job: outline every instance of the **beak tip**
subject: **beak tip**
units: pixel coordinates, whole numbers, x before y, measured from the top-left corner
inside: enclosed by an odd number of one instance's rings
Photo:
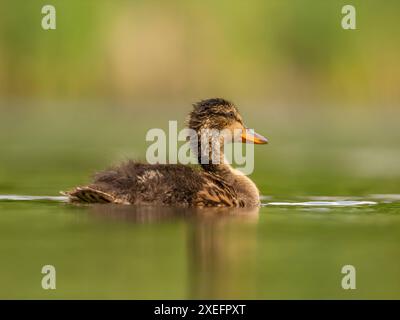
[[[246,130],[242,135],[242,142],[247,142],[257,144],[268,144],[269,142],[269,140],[261,135],[257,133],[252,130],[246,129]]]

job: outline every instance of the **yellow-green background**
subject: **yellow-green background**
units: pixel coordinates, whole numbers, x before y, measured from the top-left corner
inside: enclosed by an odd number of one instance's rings
[[[273,197],[263,201],[298,201],[314,196],[337,196],[373,200],[372,194],[400,194],[400,166],[399,91],[400,73],[400,2],[393,0],[350,1],[357,11],[357,30],[342,30],[341,9],[348,1],[275,0],[267,1],[45,1],[0,0],[0,194],[51,195],[88,181],[91,173],[125,158],[145,159],[146,146],[145,135],[150,128],[168,128],[168,120],[178,120],[180,128],[192,102],[205,98],[219,96],[236,102],[248,124],[270,139],[270,145],[257,147],[253,178],[263,194]],[[400,298],[400,254],[398,248],[400,229],[399,204],[383,197],[376,206],[333,209],[261,208],[258,223],[226,220],[206,222],[181,219],[144,223],[122,219],[100,219],[88,208],[48,202],[0,202],[0,298],[304,298]],[[340,286],[340,268],[346,264],[354,264],[358,271],[357,291],[343,291]],[[57,291],[47,292],[40,288],[41,268],[45,264],[55,264],[57,271]],[[53,3],[57,13],[57,30],[44,31],[41,27],[41,7]]]

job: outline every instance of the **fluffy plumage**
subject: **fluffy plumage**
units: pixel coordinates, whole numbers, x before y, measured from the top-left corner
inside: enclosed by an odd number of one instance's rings
[[[66,193],[72,202],[134,204],[169,205],[189,207],[194,206],[203,206],[250,207],[259,205],[259,193],[254,183],[247,177],[238,173],[227,164],[203,164],[199,166],[193,166],[165,164],[156,164],[152,165],[130,161],[96,174],[92,183],[86,186],[76,188]],[[236,107],[230,102],[219,98],[200,101],[193,105],[193,109],[189,115],[188,122],[188,127],[194,130],[200,135],[202,129],[244,128],[242,119]]]

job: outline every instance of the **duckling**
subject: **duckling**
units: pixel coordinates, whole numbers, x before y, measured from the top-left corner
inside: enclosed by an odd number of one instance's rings
[[[245,127],[241,116],[237,108],[233,103],[221,98],[213,98],[194,103],[187,122],[189,128],[198,135],[197,145],[192,144],[191,147],[198,160],[199,165],[193,166],[178,164],[146,164],[130,161],[96,174],[92,183],[86,186],[79,187],[64,193],[72,202],[93,203],[106,203],[123,204],[195,207],[254,207],[260,205],[259,191],[252,180],[225,162],[223,149],[225,139],[219,144],[212,143],[212,138],[208,138],[210,148],[202,148],[200,144],[206,130],[222,130],[229,133],[233,136],[239,132],[241,141],[258,144],[265,144],[269,141],[264,137]],[[204,161],[204,157],[210,159],[217,151],[221,161]],[[216,150],[217,146],[221,150]]]

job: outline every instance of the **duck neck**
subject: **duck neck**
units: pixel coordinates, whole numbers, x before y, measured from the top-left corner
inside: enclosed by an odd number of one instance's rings
[[[197,152],[198,163],[200,164],[204,171],[217,175],[233,186],[238,194],[239,199],[243,201],[246,206],[258,206],[260,202],[259,197],[259,190],[251,179],[238,170],[233,168],[226,159],[224,155],[224,142],[217,143],[213,143],[209,140],[208,147],[202,149],[200,141],[197,147],[198,153]]]
[[[232,168],[228,162],[225,158],[224,151],[224,141],[221,137],[209,135],[207,137],[200,135],[196,145],[194,146],[196,150],[193,150],[197,156],[198,163],[202,166],[203,170],[212,173],[221,175],[223,177],[231,173]]]

